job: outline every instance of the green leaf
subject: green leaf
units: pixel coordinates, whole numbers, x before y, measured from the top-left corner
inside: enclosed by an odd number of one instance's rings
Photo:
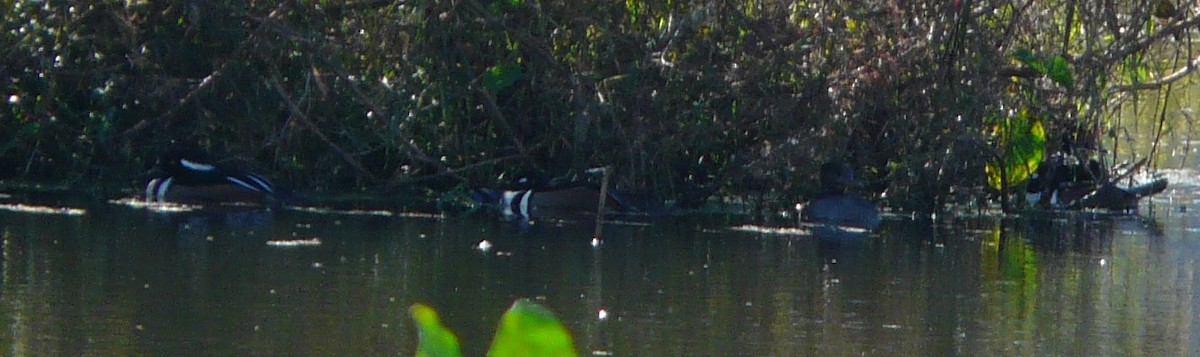
[[[1022,110],[1016,117],[1006,118],[1003,122],[996,125],[993,130],[993,134],[1003,149],[1001,157],[986,164],[985,171],[989,185],[996,190],[1004,190],[1003,178],[1007,178],[1007,187],[1014,187],[1029,179],[1044,159],[1046,136],[1043,125],[1039,119],[1029,117],[1026,111]]]
[[[1056,55],[1048,61],[1048,68],[1046,68],[1046,74],[1055,82],[1064,87],[1071,87],[1073,84],[1073,78],[1070,66],[1064,57],[1060,55]]]
[[[1028,49],[1020,48],[1015,51],[1014,56],[1017,60],[1026,65],[1042,73],[1042,71],[1038,69],[1040,67],[1040,63],[1037,59],[1033,52]]]
[[[461,356],[460,346],[456,337],[452,332],[442,325],[439,317],[435,310],[425,305],[417,303],[410,307],[410,313],[418,329],[419,341],[416,356],[421,357],[457,357]]]
[[[1056,83],[1064,87],[1071,87],[1073,84],[1073,74],[1070,66],[1065,57],[1058,55],[1048,56],[1043,56],[1033,53],[1031,50],[1022,48],[1015,51],[1014,56],[1018,61],[1028,66],[1039,74],[1047,76]]]
[[[495,92],[507,88],[517,81],[523,74],[521,67],[509,64],[491,66],[483,75],[482,84],[485,88]]]
[[[495,357],[540,356],[577,356],[572,339],[568,332],[551,312],[542,306],[524,299],[515,302],[502,318],[488,356]]]

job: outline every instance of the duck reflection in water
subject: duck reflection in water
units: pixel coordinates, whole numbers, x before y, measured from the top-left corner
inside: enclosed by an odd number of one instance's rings
[[[802,205],[800,217],[802,221],[818,224],[818,228],[828,227],[835,228],[849,228],[865,231],[873,231],[878,227],[881,221],[879,212],[874,203],[859,195],[849,192],[848,189],[858,185],[852,168],[843,162],[837,161],[821,165],[819,176],[821,191],[806,204]]]
[[[255,236],[258,231],[269,231],[274,215],[273,211],[265,209],[250,210],[198,211],[173,214],[167,219],[176,226],[176,234],[177,244],[181,247],[192,247],[204,244],[212,240],[215,235],[248,237]],[[267,239],[268,235],[260,238]]]

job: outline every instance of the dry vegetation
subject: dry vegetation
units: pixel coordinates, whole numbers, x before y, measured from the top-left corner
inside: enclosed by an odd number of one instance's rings
[[[927,212],[948,202],[987,194],[983,166],[1007,153],[992,128],[1022,111],[1044,122],[1052,144],[1065,137],[1092,149],[1114,128],[1105,115],[1137,89],[1165,90],[1192,67],[1160,64],[1189,62],[1199,53],[1191,40],[1200,21],[1194,2],[1085,0],[765,1],[649,1],[417,0],[413,1],[364,1],[4,2],[0,72],[0,179],[106,182],[129,187],[159,152],[174,142],[192,142],[237,161],[254,163],[304,191],[398,190],[417,186],[437,193],[457,186],[487,184],[533,170],[562,176],[593,166],[612,166],[618,187],[657,194],[687,204],[718,196],[768,197],[783,203],[814,191],[813,174],[821,161],[842,158],[862,168],[867,189],[882,194],[893,207]]]

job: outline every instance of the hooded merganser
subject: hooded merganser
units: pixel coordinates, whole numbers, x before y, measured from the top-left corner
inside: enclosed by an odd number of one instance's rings
[[[600,190],[595,188],[583,186],[574,187],[514,190],[497,191],[488,189],[475,189],[475,200],[485,204],[496,204],[502,216],[512,219],[530,220],[540,218],[579,218],[596,212],[600,201]],[[624,210],[622,201],[614,192],[609,192],[606,203],[606,211],[610,210],[619,211]]]
[[[847,188],[858,185],[852,167],[842,162],[832,162],[821,165],[819,180],[822,190],[802,208],[801,217],[803,221],[872,230],[878,227],[881,221],[880,214],[874,203],[856,194],[847,193]]]
[[[1168,184],[1166,178],[1156,178],[1138,185],[1120,186],[1116,185],[1116,179],[1106,179],[1102,165],[1095,159],[1090,159],[1085,163],[1070,155],[1059,152],[1040,164],[1036,173],[1032,176],[1027,184],[1026,199],[1029,206],[1053,209],[1104,209],[1110,211],[1136,211],[1140,199],[1164,191]],[[1140,167],[1139,163],[1134,168]]]
[[[167,202],[196,204],[229,203],[238,203],[261,204],[277,198],[275,188],[271,181],[261,175],[245,171],[218,166],[212,162],[204,152],[198,150],[176,149],[167,152],[158,160],[155,169],[151,171],[152,177],[145,189],[145,198],[148,203],[163,203]]]

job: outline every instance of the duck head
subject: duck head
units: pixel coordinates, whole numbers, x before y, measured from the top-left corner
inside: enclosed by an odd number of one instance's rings
[[[855,178],[853,169],[847,164],[841,161],[834,161],[823,164],[820,169],[819,179],[822,190],[827,193],[845,193],[848,188],[858,186],[859,182]]]

